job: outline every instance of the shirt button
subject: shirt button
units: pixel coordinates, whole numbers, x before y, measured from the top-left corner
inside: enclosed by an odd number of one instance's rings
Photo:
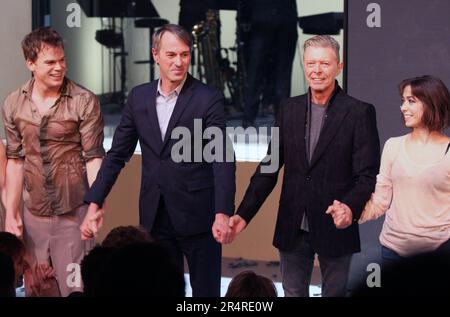
[[[309,176],[306,176],[306,180],[309,181],[311,180],[311,176],[307,175]]]

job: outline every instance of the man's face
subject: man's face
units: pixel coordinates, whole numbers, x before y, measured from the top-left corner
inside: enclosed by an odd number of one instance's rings
[[[30,71],[33,72],[35,80],[38,84],[42,85],[48,89],[59,89],[62,85],[64,78],[66,70],[65,56],[63,48],[59,47],[55,47],[44,44],[35,61],[27,60],[27,66]]]
[[[158,53],[153,47],[152,51],[154,59],[160,65],[160,77],[164,85],[165,83],[175,86],[178,86],[184,78],[189,68],[191,57],[190,48],[183,41],[173,34],[169,32],[165,32],[161,38],[160,47]]]
[[[331,47],[322,47],[308,46],[304,53],[304,70],[306,79],[310,88],[311,88],[312,92],[321,93],[331,92],[334,88],[334,83],[335,79],[342,69],[344,64],[338,63],[338,59]]]

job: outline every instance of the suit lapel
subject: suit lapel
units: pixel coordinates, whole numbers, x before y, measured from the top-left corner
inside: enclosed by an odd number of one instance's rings
[[[334,137],[342,123],[348,112],[349,108],[340,102],[341,93],[338,93],[333,102],[329,106],[329,108],[326,114],[324,125],[320,134],[319,139],[311,160],[310,165],[311,169],[325,151],[328,145]]]
[[[150,87],[148,96],[147,97],[146,106],[150,124],[151,132],[151,140],[152,140],[151,144],[156,152],[156,153],[160,153],[163,143],[156,110],[156,94],[158,82],[157,80],[152,83]]]
[[[173,112],[169,121],[164,140],[163,145],[163,149],[169,141],[172,131],[179,120],[193,94],[195,83],[194,79],[188,73],[186,80],[178,97]]]

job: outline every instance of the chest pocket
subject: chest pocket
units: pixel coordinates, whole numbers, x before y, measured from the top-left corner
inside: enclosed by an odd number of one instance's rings
[[[63,121],[50,120],[47,126],[47,138],[51,140],[65,140],[75,138],[78,134],[78,122],[71,120],[61,120]]]

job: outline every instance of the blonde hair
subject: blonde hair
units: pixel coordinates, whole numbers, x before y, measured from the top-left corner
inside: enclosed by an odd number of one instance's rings
[[[304,51],[309,47],[324,47],[324,48],[328,47],[332,49],[334,51],[337,58],[338,64],[340,61],[340,54],[339,56],[340,47],[339,43],[332,37],[328,35],[317,35],[305,41],[303,47]]]

